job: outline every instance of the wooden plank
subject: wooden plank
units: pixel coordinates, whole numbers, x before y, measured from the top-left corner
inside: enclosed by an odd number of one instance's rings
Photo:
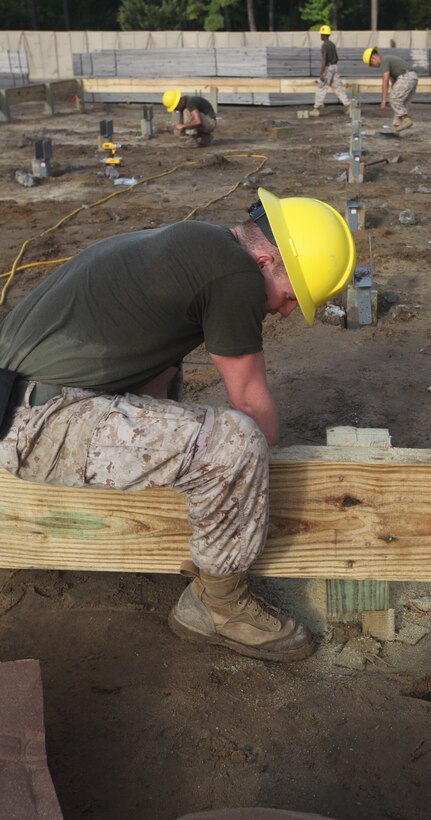
[[[226,93],[237,93],[259,91],[270,93],[280,93],[280,81],[276,78],[255,78],[251,79],[246,77],[232,78],[209,77],[177,78],[127,78],[115,77],[111,78],[97,77],[83,78],[84,93],[109,93],[121,91],[127,93],[158,92],[162,94],[168,87],[178,87],[184,92],[194,92],[198,87],[202,93],[209,92],[211,88],[216,87]]]
[[[369,635],[383,641],[391,641],[395,640],[395,609],[386,609],[382,611],[362,611],[362,631],[364,635]]]
[[[179,87],[185,93],[195,93],[197,88],[201,94],[209,96],[212,88],[218,88],[220,104],[261,104],[268,105],[311,104],[314,97],[316,85],[312,78],[211,77],[164,78],[84,77],[82,81],[86,101],[104,101],[108,102],[125,101],[160,102],[164,91],[169,87]],[[373,93],[371,101],[377,102],[380,98],[381,79],[372,77],[369,81],[355,80],[355,86],[359,86],[361,93]],[[417,90],[427,93],[431,92],[431,81],[420,78]],[[344,82],[348,91],[350,86],[349,82]]]
[[[287,577],[431,581],[431,450],[325,447],[298,447],[271,450],[270,525],[267,545],[262,556],[253,567],[254,574]],[[134,492],[99,489],[73,489],[23,482],[0,470],[0,567],[19,567],[150,572],[177,572],[181,561],[188,556],[187,544],[190,531],[185,503],[181,496],[169,490]]]

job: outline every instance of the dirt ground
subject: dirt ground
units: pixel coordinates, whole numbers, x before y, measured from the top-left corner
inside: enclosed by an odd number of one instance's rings
[[[341,820],[429,820],[431,800],[431,632],[412,646],[400,641],[379,643],[364,663],[340,665],[343,648],[356,627],[329,626],[320,631],[321,646],[311,659],[291,667],[245,659],[223,650],[199,650],[171,635],[166,616],[186,583],[180,576],[27,571],[0,570],[0,661],[31,657],[40,659],[44,686],[48,760],[65,820],[169,820],[198,809],[257,805],[320,813]],[[342,178],[348,163],[335,157],[349,150],[350,123],[339,106],[327,106],[317,121],[296,118],[296,108],[222,107],[214,143],[203,151],[186,147],[171,134],[171,118],[156,105],[154,140],[140,137],[141,105],[91,106],[84,115],[64,110],[49,118],[32,105],[17,109],[15,122],[1,125],[0,187],[2,272],[9,271],[24,242],[30,239],[19,264],[61,259],[108,235],[169,223],[189,216],[229,226],[243,220],[260,184],[280,195],[307,195],[324,199],[344,214],[346,200],[358,194],[365,205],[366,230],[355,233],[359,266],[372,264],[379,305],[377,325],[354,330],[326,323],[322,312],[311,330],[298,313],[285,322],[271,317],[266,323],[265,344],[270,383],[281,415],[281,444],[324,444],[327,426],[388,427],[395,447],[430,448],[431,363],[430,289],[431,105],[413,104],[414,127],[395,139],[378,133],[391,117],[374,106],[363,105],[365,161],[367,165],[363,185],[350,185]],[[419,582],[390,585],[398,630],[407,626],[431,628],[431,620],[414,609],[431,610],[431,588]],[[201,349],[189,356],[185,367],[186,399],[210,403],[226,402],[219,376]],[[107,178],[98,148],[99,120],[114,119],[114,139],[123,144],[121,174],[140,182],[130,191]],[[31,189],[15,182],[16,170],[31,172],[34,139],[50,137],[53,143],[52,176]],[[0,318],[54,268],[41,265],[15,272]],[[284,597],[295,610],[295,584],[264,582],[269,595]],[[281,141],[268,138],[268,127],[274,124],[291,126],[291,133]],[[414,224],[400,223],[399,214],[406,209],[414,213]],[[46,231],[76,211],[53,231]]]

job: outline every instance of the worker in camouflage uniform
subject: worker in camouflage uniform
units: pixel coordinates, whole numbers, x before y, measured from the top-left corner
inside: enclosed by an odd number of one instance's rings
[[[247,586],[246,572],[265,547],[269,511],[268,446],[279,442],[277,409],[268,387],[262,344],[263,320],[268,313],[288,317],[298,304],[309,326],[313,323],[316,307],[346,287],[355,268],[355,248],[349,229],[337,210],[319,200],[299,197],[281,199],[261,187],[259,202],[250,207],[248,220],[229,229],[194,220],[105,238],[81,251],[41,283],[1,321],[0,332],[0,466],[22,479],[74,487],[98,487],[137,491],[164,486],[185,494],[191,528],[189,573],[193,578],[168,618],[172,629],[179,636],[204,644],[220,644],[248,656],[284,662],[305,659],[315,646],[308,629],[286,614],[254,597]],[[182,359],[203,342],[226,388],[229,407],[196,405],[168,399]]]
[[[330,40],[331,30],[330,26],[323,24],[320,28],[320,33],[322,42],[321,51],[321,63],[320,74],[316,89],[315,96],[314,106],[309,116],[315,117],[320,116],[321,109],[323,108],[326,95],[331,88],[339,100],[345,108],[345,114],[350,114],[350,101],[345,91],[338,69],[338,56],[335,44]]]
[[[382,70],[382,89],[380,106],[381,110],[385,110],[389,90],[389,103],[394,113],[393,126],[396,131],[400,132],[411,127],[413,123],[409,115],[410,103],[417,86],[418,78],[416,72],[410,70],[408,64],[400,57],[393,55],[380,56],[376,47],[365,49],[363,56],[363,60],[366,65]]]
[[[216,115],[210,102],[204,97],[197,95],[182,95],[180,90],[168,90],[163,95],[162,101],[168,112],[178,111],[180,114],[179,122],[174,125],[174,132],[180,136],[186,136],[190,138],[190,142],[197,147],[205,147],[211,143],[213,139],[213,132],[216,127]]]

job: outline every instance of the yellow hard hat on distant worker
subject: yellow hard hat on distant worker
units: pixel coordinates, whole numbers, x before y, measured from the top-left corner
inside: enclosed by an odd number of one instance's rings
[[[175,90],[168,90],[164,92],[162,99],[163,104],[166,108],[169,113],[173,112],[176,108],[181,97],[181,91],[177,89]]]
[[[371,58],[373,54],[377,52],[377,48],[375,47],[371,47],[366,49],[363,53],[363,61],[365,64],[370,65]]]
[[[319,33],[325,35],[331,35],[332,31],[330,26],[328,25],[322,25],[320,28]]]
[[[351,233],[344,219],[333,207],[319,200],[305,197],[290,197],[281,199],[263,188],[258,188],[258,194],[300,307],[308,326],[313,324],[316,308],[341,291],[346,288],[353,275],[356,258],[355,247]]]

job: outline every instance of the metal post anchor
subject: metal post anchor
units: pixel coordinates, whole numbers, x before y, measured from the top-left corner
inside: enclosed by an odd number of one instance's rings
[[[372,289],[372,274],[371,267],[356,267],[354,274],[353,285],[349,285],[347,292],[347,328],[357,328],[364,325],[377,324],[377,291]]]
[[[52,143],[51,139],[39,139],[41,140],[36,140],[34,144],[35,156],[32,162],[32,172],[34,177],[39,178],[47,178],[51,176],[51,165],[50,161],[52,157]]]
[[[141,120],[141,135],[150,140],[153,136],[153,128],[152,124],[153,116],[153,107],[144,105],[143,110],[143,117]]]

